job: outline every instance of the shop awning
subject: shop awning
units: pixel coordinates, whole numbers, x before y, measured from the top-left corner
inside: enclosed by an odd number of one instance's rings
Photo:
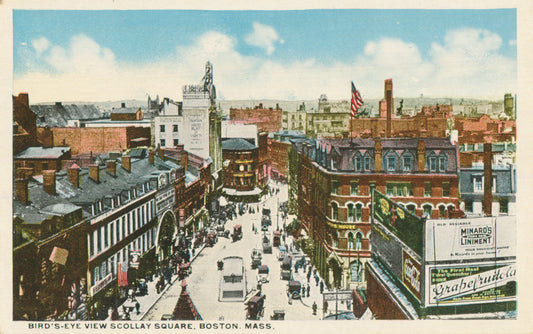
[[[65,249],[57,247],[54,247],[51,253],[49,260],[52,262],[57,263],[62,265],[66,265],[67,259],[68,259],[69,251]]]

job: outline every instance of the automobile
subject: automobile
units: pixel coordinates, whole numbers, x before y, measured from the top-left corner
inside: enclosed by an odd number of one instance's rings
[[[275,232],[274,230],[273,241],[273,247],[277,247],[280,246],[281,232],[280,230],[276,230]]]
[[[262,242],[263,251],[265,254],[267,253],[271,254],[272,252],[272,246],[269,239],[267,234],[266,233],[263,235]]]
[[[289,256],[285,256],[284,260],[283,261],[280,266],[281,271],[280,275],[282,280],[289,280],[289,282],[292,278],[292,270],[291,272],[292,264],[292,258]]]
[[[210,232],[207,234],[206,241],[206,246],[211,247],[215,246],[214,245],[218,240],[218,238],[216,232]]]
[[[269,268],[267,265],[260,265],[262,266],[258,267],[257,281],[262,283],[266,283],[269,282],[270,279]]]
[[[282,261],[285,257],[287,254],[287,248],[285,246],[281,245],[278,248],[278,261]]]
[[[252,264],[251,262],[252,269],[258,268],[261,264],[262,260],[262,253],[260,249],[253,248],[251,256]]]
[[[225,232],[224,225],[220,224],[221,225],[217,225],[216,229],[218,237],[219,236],[225,236]]]
[[[249,320],[258,320],[263,316],[264,312],[264,305],[265,295],[256,296],[258,295],[254,296],[246,303],[247,307],[246,319]]]
[[[284,320],[285,316],[285,311],[283,310],[274,310],[272,315],[270,317],[271,320]]]
[[[291,281],[293,280],[289,281],[287,288],[287,294],[289,298],[293,299],[297,299],[301,298],[301,283],[298,281]]]
[[[236,225],[235,225],[233,230],[232,239],[234,242],[241,239],[242,237],[242,225],[238,224]]]

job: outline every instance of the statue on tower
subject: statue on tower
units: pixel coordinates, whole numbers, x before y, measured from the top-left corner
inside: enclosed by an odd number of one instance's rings
[[[203,86],[203,90],[209,93],[209,95],[211,102],[214,102],[216,98],[216,92],[215,88],[213,84],[213,67],[212,65],[208,60],[205,66],[205,74],[201,82],[201,86]]]

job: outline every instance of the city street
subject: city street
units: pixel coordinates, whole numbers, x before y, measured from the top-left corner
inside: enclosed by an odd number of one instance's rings
[[[217,271],[217,262],[228,256],[241,256],[244,260],[246,272],[247,290],[249,294],[257,287],[257,269],[251,269],[251,252],[253,248],[261,248],[261,241],[262,233],[260,229],[261,212],[263,207],[271,210],[272,224],[267,232],[271,239],[273,231],[278,227],[283,228],[283,222],[280,215],[278,222],[276,206],[287,199],[287,186],[281,184],[279,193],[268,197],[264,202],[249,205],[255,209],[255,213],[246,213],[226,222],[226,228],[233,232],[233,226],[241,223],[243,230],[243,238],[234,242],[229,238],[220,237],[214,247],[205,247],[197,257],[192,266],[192,274],[186,279],[188,292],[198,311],[204,320],[246,320],[246,307],[243,302],[218,302],[221,271]],[[305,297],[300,300],[294,298],[290,304],[287,292],[288,281],[280,278],[280,262],[277,258],[278,248],[274,246],[272,254],[263,254],[262,264],[266,264],[270,269],[270,281],[262,286],[262,291],[266,296],[263,320],[269,320],[274,310],[284,310],[286,320],[320,319],[322,315],[322,297],[313,277],[311,276],[310,297]],[[181,290],[180,281],[175,281],[172,286],[165,291],[161,297],[144,316],[141,320],[160,320],[163,314],[172,314]],[[293,265],[293,277],[307,286],[307,277],[302,268],[295,274]],[[314,301],[317,305],[317,315],[313,316],[312,307]],[[293,237],[287,237],[286,241],[290,249]],[[256,230],[255,234],[252,225]]]

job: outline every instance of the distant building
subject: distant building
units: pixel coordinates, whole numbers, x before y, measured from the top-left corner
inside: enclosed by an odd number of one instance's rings
[[[271,177],[276,180],[283,181],[287,181],[289,176],[289,150],[291,146],[291,139],[298,138],[305,138],[305,135],[301,132],[293,130],[284,130],[279,132],[273,133],[270,136],[268,146],[268,151],[271,169]]]
[[[242,124],[256,124],[259,132],[275,132],[281,130],[282,126],[282,110],[277,104],[276,108],[267,108],[263,107],[263,103],[258,103],[260,104],[252,109],[248,108],[244,109],[230,108],[230,119],[233,121],[239,121],[244,123]]]
[[[259,178],[260,169],[258,168],[259,164],[259,147],[242,138],[231,138],[223,141],[222,143],[224,174],[224,185],[223,192],[230,198],[246,198],[256,200],[261,192]]]
[[[284,110],[282,114],[282,130],[296,130],[301,132],[306,133],[307,129],[307,112],[304,105],[306,104],[302,103],[297,111],[288,111]]]
[[[61,102],[56,102],[53,104],[45,104],[31,105],[31,108],[37,116],[37,127],[64,127],[69,126],[69,121],[77,120],[78,121],[87,121],[101,119],[105,116],[95,105],[64,104]]]
[[[28,93],[21,93],[17,96],[13,96],[13,154],[17,154],[32,146],[38,146],[37,135],[37,115],[30,109]]]
[[[120,108],[113,108],[110,113],[110,117],[111,121],[130,121],[141,120],[144,118],[142,108],[138,107],[126,107],[126,103],[122,103]]]

